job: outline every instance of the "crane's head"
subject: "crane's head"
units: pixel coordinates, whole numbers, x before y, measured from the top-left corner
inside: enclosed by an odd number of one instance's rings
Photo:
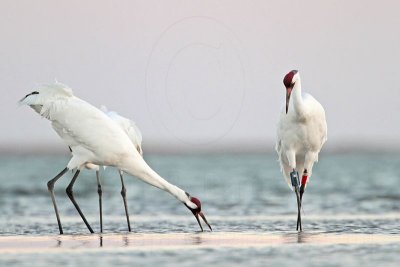
[[[299,75],[297,70],[293,70],[286,74],[283,80],[283,82],[286,88],[286,114],[287,114],[289,106],[289,102],[291,94],[295,84],[298,79]]]
[[[205,216],[201,210],[201,203],[199,199],[194,197],[192,197],[187,193],[185,194],[187,194],[189,198],[189,202],[188,203],[184,203],[187,208],[192,212],[196,219],[201,229],[202,232],[203,230],[203,228],[200,222],[199,217],[200,216],[208,226],[212,232],[212,230],[211,226],[207,221]]]

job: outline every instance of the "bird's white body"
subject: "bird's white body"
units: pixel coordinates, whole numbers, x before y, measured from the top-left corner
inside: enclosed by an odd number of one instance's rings
[[[119,127],[127,134],[132,143],[138,151],[139,152],[141,156],[143,156],[143,152],[141,144],[142,144],[142,135],[139,128],[137,127],[135,122],[124,117],[118,114],[117,112],[113,111],[108,111],[106,107],[102,105],[101,109],[104,113],[114,121],[117,125]],[[99,171],[99,166],[92,163],[86,163],[85,166],[87,169]]]
[[[308,172],[308,177],[311,177],[313,164],[318,160],[318,155],[323,145],[327,139],[327,126],[324,109],[318,101],[310,95],[301,92],[301,84],[299,74],[297,74],[296,81],[293,87],[287,114],[284,106],[279,119],[277,130],[277,135],[276,150],[278,154],[281,170],[290,188],[292,188],[290,176],[290,172],[296,169],[300,174],[305,168]]]
[[[51,121],[52,126],[57,133],[71,149],[72,157],[67,166],[68,169],[81,169],[87,167],[96,167],[93,165],[113,166],[124,172],[136,177],[145,182],[168,192],[191,208],[197,208],[186,193],[178,187],[169,183],[148,166],[142,157],[134,143],[130,138],[129,133],[124,130],[124,127],[117,127],[115,121],[109,116],[100,110],[83,100],[74,96],[71,89],[61,83],[57,83],[52,85],[47,85],[28,95],[20,103],[31,106],[34,110],[44,117]]]

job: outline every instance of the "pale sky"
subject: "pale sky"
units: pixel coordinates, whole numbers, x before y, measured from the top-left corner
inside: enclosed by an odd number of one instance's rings
[[[400,149],[399,96],[400,28],[399,1],[150,1],[2,1],[0,3],[0,63],[1,113],[0,148],[7,151],[66,149],[47,121],[41,118],[28,107],[17,107],[17,101],[40,84],[57,80],[70,86],[76,95],[98,107],[104,105],[135,121],[143,133],[145,151],[217,151],[222,149],[270,151],[274,147],[277,117],[285,99],[285,91],[282,81],[284,74],[293,69],[300,70],[303,90],[314,96],[325,107],[328,123],[328,141],[325,148],[332,150],[354,146],[367,149]]]

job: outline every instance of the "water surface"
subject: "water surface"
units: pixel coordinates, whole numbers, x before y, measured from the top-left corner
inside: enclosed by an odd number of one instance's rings
[[[400,241],[399,175],[397,168],[400,164],[400,153],[374,154],[349,153],[343,154],[321,155],[321,162],[316,165],[304,198],[303,221],[304,233],[296,234],[296,200],[280,173],[275,155],[256,154],[179,156],[175,155],[145,155],[146,160],[161,176],[202,200],[203,209],[215,232],[199,233],[197,223],[189,211],[183,205],[166,193],[143,183],[129,176],[125,178],[133,233],[128,233],[120,191],[121,187],[117,170],[109,168],[102,172],[104,234],[90,235],[64,191],[72,176],[70,172],[56,184],[56,196],[66,236],[59,236],[55,216],[46,185],[47,181],[65,167],[69,157],[55,156],[2,156],[0,163],[0,250],[1,256],[0,263],[7,264],[31,265],[33,258],[38,265],[58,264],[69,265],[95,263],[99,266],[135,264],[153,266],[157,264],[175,266],[179,264],[185,266],[212,264],[220,266],[242,263],[251,266],[317,266],[324,265],[329,266],[362,264],[366,266],[396,266],[399,261]],[[98,201],[96,180],[94,171],[83,171],[74,188],[76,198],[94,230],[99,232]]]

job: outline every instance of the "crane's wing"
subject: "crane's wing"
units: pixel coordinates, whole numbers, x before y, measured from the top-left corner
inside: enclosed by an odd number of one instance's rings
[[[303,93],[302,95],[304,103],[307,108],[309,112],[309,116],[312,116],[311,120],[313,121],[313,133],[312,133],[319,142],[317,145],[318,146],[316,150],[319,153],[322,147],[327,140],[327,124],[326,120],[325,111],[323,107],[314,97],[307,93]],[[318,161],[318,157],[316,157],[316,161]]]
[[[133,144],[141,155],[143,155],[143,152],[141,144],[142,144],[142,135],[140,130],[137,126],[135,122],[118,114],[117,112],[113,111],[108,111],[108,109],[104,106],[102,106],[101,109],[109,117],[126,133]]]

